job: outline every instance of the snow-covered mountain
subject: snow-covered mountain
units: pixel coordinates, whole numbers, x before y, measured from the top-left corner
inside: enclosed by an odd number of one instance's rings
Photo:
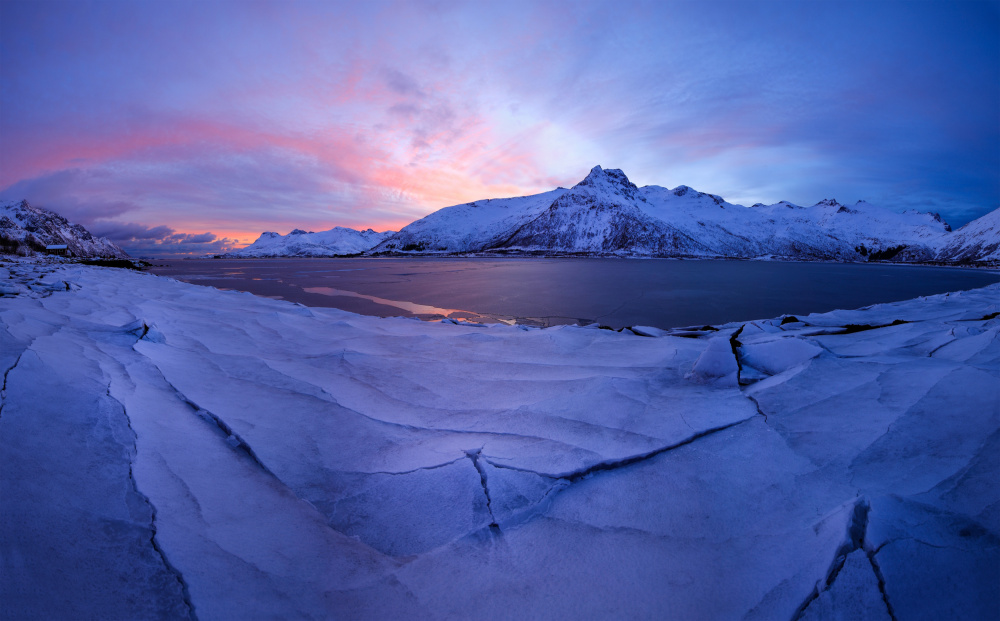
[[[51,211],[30,205],[25,199],[18,203],[0,205],[0,253],[14,254],[44,251],[47,245],[66,245],[66,255],[74,257],[130,258],[127,253],[105,237],[96,237],[81,225],[71,223],[63,217]]]
[[[941,261],[959,263],[985,262],[990,263],[1000,263],[1000,208],[999,208],[965,225],[945,239],[945,243],[941,246],[937,259]]]
[[[357,254],[368,250],[396,232],[392,231],[378,232],[371,229],[362,231],[338,226],[328,231],[316,232],[307,232],[296,228],[285,236],[275,232],[265,232],[252,244],[242,249],[229,253],[227,257],[251,258],[293,256],[300,257],[325,257]]]
[[[659,255],[692,254],[711,254],[706,247],[693,238],[667,223],[652,216],[642,208],[647,201],[640,190],[619,170],[604,170],[596,166],[585,179],[555,200],[537,217],[512,231],[506,238],[486,247],[492,249],[538,250],[595,254],[620,253]]]
[[[671,189],[655,186],[636,187],[621,170],[596,167],[576,187],[525,197],[489,200],[445,208],[413,223],[375,247],[372,252],[406,253],[512,251],[637,256],[682,256],[750,258],[771,256],[797,259],[933,261],[951,228],[935,214],[914,212],[896,213],[862,201],[849,207],[827,199],[807,208],[786,202],[748,207],[727,202],[720,197],[682,186]]]
[[[504,241],[512,231],[536,218],[567,191],[564,187],[552,191],[525,197],[498,199],[489,199],[444,208],[408,225],[375,248],[373,252],[407,252],[438,253],[463,252],[482,249]]]

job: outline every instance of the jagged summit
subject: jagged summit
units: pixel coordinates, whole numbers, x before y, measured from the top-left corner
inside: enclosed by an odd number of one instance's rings
[[[94,236],[83,226],[71,223],[65,218],[55,212],[29,204],[27,200],[0,206],[0,253],[25,254],[44,251],[47,246],[54,245],[66,246],[65,254],[72,257],[130,258],[127,253],[107,238]]]
[[[613,196],[621,196],[628,200],[642,200],[637,186],[631,182],[621,169],[603,169],[599,165],[592,168],[588,176],[570,190],[571,195],[577,195],[582,192],[596,196],[603,195],[609,198]]]
[[[528,251],[548,251],[593,254],[641,255],[689,254],[705,252],[705,247],[668,224],[653,217],[641,208],[647,201],[642,190],[632,183],[620,169],[603,169],[596,165],[585,179],[553,201],[546,210],[486,248],[490,250],[509,249]]]

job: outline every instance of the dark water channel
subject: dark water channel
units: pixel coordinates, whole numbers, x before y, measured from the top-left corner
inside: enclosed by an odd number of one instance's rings
[[[467,318],[473,320],[549,325],[596,322],[616,328],[641,324],[663,328],[709,324],[850,308],[984,286],[1000,280],[998,271],[918,266],[704,260],[697,261],[564,258],[553,259],[535,258],[367,258],[363,259],[278,259],[244,260],[211,259],[158,262],[153,272],[188,282],[289,300],[316,307],[333,307],[369,315]]]

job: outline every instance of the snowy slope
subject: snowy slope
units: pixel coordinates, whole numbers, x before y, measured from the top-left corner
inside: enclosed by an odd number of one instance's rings
[[[567,190],[561,188],[545,193],[522,197],[485,200],[443,208],[402,228],[399,232],[373,249],[373,252],[422,252],[429,253],[478,251],[495,244],[498,239],[537,216]]]
[[[646,201],[636,186],[629,181],[622,171],[616,169],[604,170],[597,165],[585,179],[553,201],[549,207],[537,217],[498,239],[489,249],[513,249],[529,251],[539,250],[596,254],[620,253],[652,255],[704,254],[704,246],[664,222],[651,217],[639,206]]]
[[[831,200],[824,200],[810,207],[803,207],[784,201],[768,206],[759,204],[749,208],[728,203],[717,196],[701,193],[684,186],[670,190],[656,186],[645,186],[642,190],[653,215],[674,225],[722,256],[747,258],[766,255],[810,259],[865,260],[869,258],[932,259],[936,241],[950,229],[934,214],[911,212],[900,214],[861,201],[850,208]]]
[[[807,208],[785,202],[749,207],[732,204],[715,195],[699,192],[686,186],[669,189],[657,186],[635,187],[621,170],[596,167],[574,188],[522,198],[485,201],[442,209],[408,226],[374,250],[380,252],[534,251],[583,253],[596,255],[770,257],[864,261],[889,259],[911,261],[932,260],[950,227],[934,214],[911,212],[900,214],[863,202],[847,207],[829,199]]]
[[[22,263],[0,265],[0,370],[3,374],[0,434],[0,601],[10,618],[743,618],[758,619],[993,618],[1000,605],[1000,490],[996,487],[1000,433],[1000,286],[862,309],[728,325],[649,338],[575,326],[535,329],[379,319],[217,290],[124,270]]]
[[[984,262],[989,263],[1000,263],[1000,208],[999,208],[967,224],[946,238],[939,251],[937,258],[943,261],[959,263]]]
[[[308,232],[296,229],[283,236],[274,232],[264,232],[253,244],[225,256],[229,257],[250,258],[290,256],[305,257],[319,257],[357,254],[368,250],[393,234],[394,231],[379,232],[369,229],[363,231],[342,227],[336,227],[330,230],[319,232]]]
[[[108,239],[94,236],[81,225],[71,223],[61,216],[51,211],[33,206],[26,201],[0,206],[0,253],[36,252],[41,251],[48,245],[67,245],[67,256],[80,257],[127,258],[128,254]]]
[[[760,214],[776,222],[775,234],[777,249],[787,248],[796,243],[805,244],[842,259],[857,260],[873,259],[924,260],[932,258],[938,239],[951,230],[936,214],[911,211],[898,213],[861,201],[848,208],[829,198],[810,207],[803,208],[787,203],[753,208]]]

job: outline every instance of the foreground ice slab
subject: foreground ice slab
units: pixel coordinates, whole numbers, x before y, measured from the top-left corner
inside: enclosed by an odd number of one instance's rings
[[[0,370],[3,374],[0,444],[0,597],[5,617],[420,617],[731,618],[990,618],[1000,610],[1000,337],[1000,286],[872,308],[674,332],[637,328],[639,334],[575,327],[536,329],[371,318],[189,285],[154,276],[107,269],[15,263],[0,271]]]

